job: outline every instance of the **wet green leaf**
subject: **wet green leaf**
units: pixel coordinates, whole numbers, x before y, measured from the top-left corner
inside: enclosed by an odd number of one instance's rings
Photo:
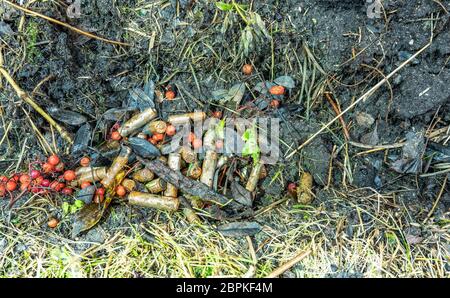
[[[254,128],[247,129],[244,133],[242,137],[242,138],[245,142],[244,146],[242,150],[242,155],[245,156],[252,156],[254,163],[258,162],[260,154],[260,149],[258,145],[257,135],[256,130],[256,128],[252,127]]]
[[[245,91],[245,84],[241,82],[242,83],[238,83],[231,87],[228,93],[228,98],[236,103],[236,105],[238,105],[242,99],[244,95]]]
[[[291,89],[295,87],[295,82],[291,76],[281,76],[277,78],[273,81],[277,84],[285,87],[289,89]]]

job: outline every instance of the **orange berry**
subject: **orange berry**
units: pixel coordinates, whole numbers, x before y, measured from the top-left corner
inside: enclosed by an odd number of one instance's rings
[[[54,172],[55,168],[55,166],[51,164],[47,163],[44,163],[42,166],[42,168],[43,172],[47,174],[50,173]]]
[[[17,183],[13,180],[9,180],[6,185],[6,189],[11,192],[16,190],[17,188]]]
[[[222,112],[220,111],[216,111],[214,112],[213,113],[213,117],[220,119],[222,118]]]
[[[49,157],[48,156],[47,163],[49,163],[51,165],[55,166],[59,164],[60,160],[60,158],[55,154],[54,154]]]
[[[19,179],[20,183],[23,184],[28,184],[32,181],[31,180],[30,176],[26,174],[22,174]]]
[[[196,138],[196,137],[194,133],[192,132],[190,132],[188,136],[188,140],[191,144]]]
[[[6,193],[6,189],[5,185],[1,184],[0,185],[0,197],[4,197]]]
[[[160,133],[155,133],[152,137],[154,140],[158,142],[163,140],[164,139],[164,135]]]
[[[111,133],[111,139],[117,141],[121,140],[122,137],[118,131],[115,131]]]
[[[250,64],[245,64],[242,68],[242,72],[246,75],[251,75],[253,71],[253,66]]]
[[[194,149],[198,149],[202,147],[202,140],[198,138],[196,138],[192,143]]]
[[[66,171],[65,171],[63,176],[66,181],[72,181],[76,179],[76,175],[74,171],[72,170],[68,170]]]
[[[30,183],[26,184],[21,184],[20,189],[22,191],[24,191],[28,189],[30,185]]]
[[[126,194],[126,190],[124,186],[120,185],[118,186],[117,186],[116,190],[116,194],[120,197],[124,197]]]
[[[88,167],[90,163],[90,158],[88,157],[83,157],[80,161],[80,165],[84,167]]]
[[[57,219],[53,218],[49,220],[48,223],[47,222],[49,228],[53,228],[52,229],[57,227],[59,223],[59,221]]]
[[[176,130],[175,126],[171,125],[167,126],[166,130],[166,134],[169,136],[174,136],[176,132]]]
[[[283,86],[275,85],[277,86],[272,86],[269,91],[271,93],[269,94],[276,95],[283,95],[285,92],[285,88]]]
[[[278,108],[280,105],[280,104],[279,100],[273,100],[270,102],[270,106],[274,108]]]
[[[167,90],[169,91],[166,91],[165,96],[166,99],[169,100],[173,100],[176,96],[175,92],[171,90]]]

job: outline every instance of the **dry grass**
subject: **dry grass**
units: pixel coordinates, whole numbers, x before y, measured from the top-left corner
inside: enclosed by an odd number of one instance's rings
[[[225,238],[208,225],[189,225],[181,215],[157,214],[161,220],[138,224],[131,223],[109,231],[107,221],[95,229],[104,233],[105,239],[100,243],[84,241],[74,241],[63,236],[69,223],[65,220],[55,232],[45,226],[47,216],[40,208],[49,209],[47,200],[40,199],[38,203],[20,209],[11,223],[0,223],[0,276],[7,277],[185,277],[239,277],[252,275],[252,264],[251,249],[246,239]],[[257,217],[258,221],[264,225],[263,231],[251,241],[257,257],[255,277],[264,277],[280,265],[288,261],[301,251],[311,248],[312,253],[286,273],[284,277],[443,277],[447,274],[445,265],[449,257],[449,222],[422,226],[425,237],[413,245],[414,240],[405,234],[406,228],[416,223],[405,222],[407,211],[406,207],[394,210],[369,199],[366,204],[348,201],[339,197],[313,207],[298,206],[288,203]],[[356,218],[349,220],[349,214],[355,214]]]

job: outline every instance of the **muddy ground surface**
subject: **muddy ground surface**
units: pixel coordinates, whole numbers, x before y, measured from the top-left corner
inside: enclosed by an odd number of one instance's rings
[[[239,110],[242,117],[262,115],[281,118],[281,156],[277,164],[268,167],[268,176],[260,184],[255,209],[261,208],[285,196],[287,183],[299,180],[299,169],[313,173],[315,199],[312,206],[340,214],[346,223],[345,234],[351,238],[354,232],[353,225],[370,222],[372,218],[366,214],[361,215],[354,207],[376,198],[394,215],[405,220],[405,234],[424,240],[433,233],[418,224],[427,219],[434,223],[449,222],[450,194],[445,173],[421,177],[439,170],[435,166],[449,161],[448,132],[444,130],[450,122],[450,4],[445,1],[384,1],[378,18],[368,18],[366,1],[288,0],[251,2],[251,9],[261,16],[272,39],[262,39],[246,57],[238,46],[244,25],[238,14],[230,13],[226,27],[225,12],[218,10],[213,1],[81,1],[81,18],[68,18],[64,7],[51,2],[35,2],[31,8],[77,27],[110,39],[129,42],[131,47],[122,47],[87,38],[67,29],[32,16],[23,17],[22,13],[7,6],[0,6],[0,29],[5,67],[11,71],[19,84],[30,93],[41,81],[52,75],[33,95],[45,107],[55,106],[81,113],[93,127],[92,145],[104,141],[106,132],[113,122],[97,122],[106,110],[128,105],[130,89],[141,88],[151,79],[160,91],[169,85],[175,86],[181,96],[178,100],[158,102],[158,108],[163,118],[170,114],[198,109],[210,112],[218,108],[213,95],[214,90],[231,88],[237,82],[246,82],[247,88],[241,105],[249,108]],[[45,121],[17,99],[8,86],[0,91],[3,117],[14,124],[7,141],[0,146],[0,172],[11,171],[26,137],[28,146],[20,158],[26,162],[43,156],[22,107],[31,114],[35,123],[51,141],[51,132]],[[102,243],[115,231],[126,231],[131,222],[139,227],[144,223],[155,220],[165,222],[166,215],[140,208],[132,208],[119,201],[97,228],[79,236],[73,246],[76,251],[84,251],[94,243]],[[337,121],[298,153],[288,159],[284,158],[337,115],[323,95],[324,91],[332,92],[342,111],[429,42],[432,36],[432,43],[425,51],[395,75],[369,98],[344,115],[350,134],[350,141],[345,139],[341,123]],[[251,87],[264,80],[270,80],[283,75],[293,76],[297,84],[283,100],[279,109],[258,109]],[[0,220],[22,226],[16,219],[24,217],[20,208],[29,198],[23,198],[17,204],[17,210],[8,211],[6,202],[1,202]],[[288,227],[279,227],[271,216],[260,219],[261,224],[287,232]],[[328,276],[364,276],[364,272],[349,273],[333,267]],[[70,220],[63,221],[57,233],[70,239]],[[243,76],[241,66],[249,61],[256,67],[253,76]],[[362,153],[380,146],[396,144],[407,141],[407,146]],[[47,208],[47,215],[61,216],[57,201]],[[352,207],[335,204],[336,194],[350,201]],[[444,131],[432,138],[429,134],[440,129]],[[74,134],[80,126],[67,125]],[[302,221],[304,215],[293,215],[294,220]],[[64,146],[64,141],[56,139],[57,146]],[[47,222],[37,222],[45,230]],[[429,216],[437,197],[439,201]],[[26,249],[26,243],[16,249]],[[71,156],[74,163],[79,156]],[[4,122],[0,132],[5,132]],[[330,238],[335,231],[330,228]],[[262,242],[261,235],[255,240]]]

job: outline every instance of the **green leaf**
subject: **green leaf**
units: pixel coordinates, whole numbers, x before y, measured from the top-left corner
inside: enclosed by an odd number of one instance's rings
[[[66,215],[69,213],[70,205],[68,202],[63,202],[62,207],[63,213]]]
[[[256,130],[257,129],[253,127],[246,130],[242,136],[242,138],[245,142],[245,144],[242,151],[242,155],[245,156],[251,156],[253,159],[254,163],[256,163],[259,161],[260,153],[260,149],[258,145],[257,135]]]
[[[73,205],[78,208],[80,208],[84,206],[84,202],[81,200],[75,200],[74,204]]]
[[[224,137],[224,131],[225,123],[225,119],[221,119],[223,120],[220,120],[215,129],[216,137],[219,139],[223,139]]]
[[[233,9],[233,4],[229,3],[226,3],[219,1],[215,3],[216,7],[221,10],[224,11],[229,11]]]

